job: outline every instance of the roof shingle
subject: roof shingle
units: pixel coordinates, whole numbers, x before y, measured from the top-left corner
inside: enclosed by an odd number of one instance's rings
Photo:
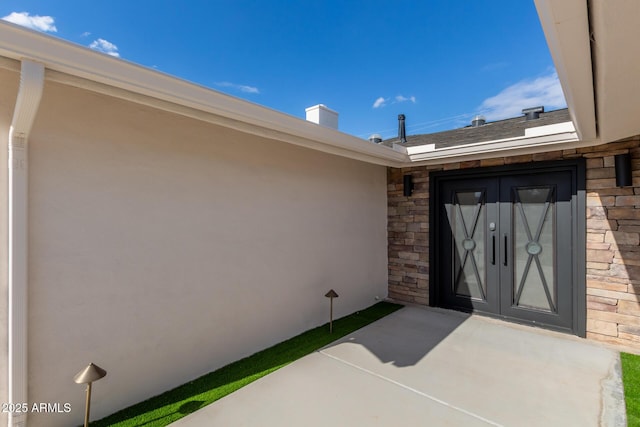
[[[406,146],[417,146],[431,144],[435,144],[435,149],[467,144],[490,141],[525,136],[525,129],[571,121],[567,108],[541,113],[539,118],[527,121],[525,116],[490,122],[478,127],[469,126],[462,128],[430,134],[412,135],[407,135],[407,143],[401,145]],[[391,146],[395,143],[399,143],[398,138],[384,140],[383,145]]]

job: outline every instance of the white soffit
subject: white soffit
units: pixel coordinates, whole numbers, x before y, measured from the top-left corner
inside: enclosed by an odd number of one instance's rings
[[[603,143],[613,141],[640,134],[640,0],[590,0],[590,16],[593,35],[593,56],[595,64],[595,79],[598,125],[599,134]]]
[[[597,136],[594,100],[593,82],[589,28],[589,13],[586,0],[535,0],[536,6],[541,24],[559,77],[572,120],[580,139],[584,141],[596,140]],[[619,4],[617,0],[613,3]],[[638,0],[628,0],[632,2]]]

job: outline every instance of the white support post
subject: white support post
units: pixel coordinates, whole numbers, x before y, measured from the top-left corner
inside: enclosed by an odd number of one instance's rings
[[[8,324],[9,357],[8,378],[9,403],[16,404],[29,403],[27,394],[28,384],[27,362],[28,358],[27,346],[28,338],[27,328],[28,310],[28,252],[27,248],[28,236],[28,138],[41,98],[44,81],[44,65],[30,61],[22,60],[20,85],[9,136],[8,149],[8,276],[9,297]],[[25,427],[27,423],[27,413],[9,413],[9,427]]]

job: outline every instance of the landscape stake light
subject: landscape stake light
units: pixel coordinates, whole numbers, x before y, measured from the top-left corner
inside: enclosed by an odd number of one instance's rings
[[[88,366],[76,374],[74,378],[74,382],[81,384],[87,384],[86,395],[86,405],[84,427],[88,427],[89,423],[90,409],[91,392],[92,382],[96,381],[106,376],[107,372],[103,369],[92,363],[91,362]]]
[[[332,329],[333,307],[333,299],[338,297],[338,294],[332,289],[324,296],[330,298],[330,333],[332,333]]]

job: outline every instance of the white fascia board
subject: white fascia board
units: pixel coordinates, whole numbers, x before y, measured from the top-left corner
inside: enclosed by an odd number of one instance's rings
[[[577,132],[573,123],[574,122],[563,122],[554,124],[541,126],[530,128],[525,129],[525,137],[532,137],[550,135],[565,133]]]
[[[572,121],[525,129],[525,135],[520,137],[502,139],[435,149],[435,144],[428,144],[416,146],[404,146],[400,144],[394,144],[394,149],[407,154],[409,160],[404,166],[417,166],[425,164],[448,163],[469,160],[483,159],[495,157],[529,154],[554,150],[566,149],[598,144],[598,140],[580,141]]]
[[[410,157],[413,156],[424,153],[428,153],[432,152],[436,150],[435,145],[436,144],[424,144],[426,145],[407,147],[407,153]]]
[[[313,123],[307,123],[313,127],[317,127],[318,132],[327,132],[336,134],[341,137],[346,135],[350,140],[358,145],[359,152],[338,146],[340,145],[319,144],[317,140],[312,137],[304,137],[299,135],[280,132],[275,130],[257,126],[232,118],[220,115],[212,114],[202,110],[166,101],[99,83],[56,71],[47,71],[46,80],[64,84],[84,89],[140,104],[187,117],[269,139],[304,147],[323,152],[383,166],[391,166],[406,160],[408,156],[397,153],[391,153],[392,149],[385,146],[379,146],[387,157],[381,156],[379,152],[369,155],[365,150],[369,148],[367,144],[374,146],[376,145],[371,143]]]
[[[436,150],[433,145],[414,147],[389,147],[377,144],[245,101],[221,93],[105,54],[5,22],[0,21],[0,55],[15,60],[26,58],[42,63],[46,68],[46,79],[105,94],[255,135],[357,160],[385,166],[400,167],[409,167],[418,162],[437,160],[444,163],[451,162],[470,157],[487,158],[500,153],[515,154],[525,149],[543,151],[541,144],[557,144],[577,141],[580,128],[554,140],[554,136],[516,138],[503,141],[494,141]],[[596,137],[581,140],[593,143]]]
[[[583,0],[534,0],[551,55],[553,59],[569,110],[571,118],[575,125],[579,138],[584,141],[594,140],[598,137],[596,123],[596,116],[589,25],[588,1]]]
[[[464,160],[469,160],[518,155],[573,148],[580,146],[594,145],[597,140],[581,141],[576,132],[572,130],[573,126],[570,121],[564,124],[548,126],[563,130],[557,133],[534,136],[527,136],[447,147],[434,150],[428,149],[409,156],[412,165],[454,162]]]
[[[214,116],[221,118],[220,124],[242,131],[330,153],[378,164],[389,165],[405,160],[405,156],[387,147],[375,144],[335,130],[328,129],[295,117],[215,91],[211,89],[80,46],[9,23],[0,20],[0,56],[18,60],[25,58],[42,63],[48,69],[61,74],[70,76],[68,84],[85,80],[84,86],[92,86],[86,82],[98,83],[104,92],[114,96],[124,96],[122,91],[131,92],[129,98],[161,108],[167,109],[170,104],[177,106],[172,111],[188,109],[195,110],[192,116],[210,115],[209,120],[216,123]]]

